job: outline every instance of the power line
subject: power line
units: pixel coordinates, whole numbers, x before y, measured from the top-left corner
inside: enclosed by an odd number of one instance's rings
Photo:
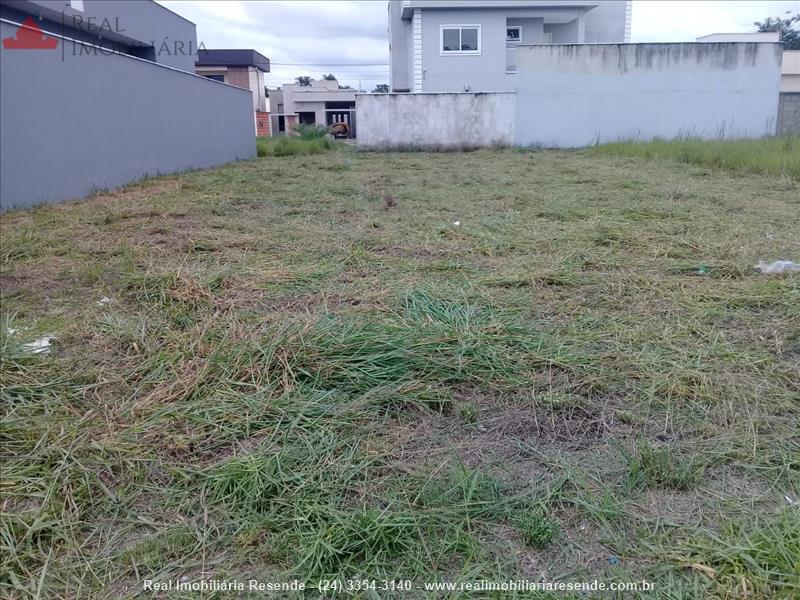
[[[286,63],[270,61],[270,65],[283,66],[309,66],[332,67],[358,67],[381,66],[389,66],[389,63]]]

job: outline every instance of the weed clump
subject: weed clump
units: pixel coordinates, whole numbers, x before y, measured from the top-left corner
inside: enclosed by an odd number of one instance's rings
[[[313,155],[336,149],[342,146],[342,144],[326,137],[310,137],[280,136],[282,137],[269,138],[263,137],[257,138],[257,155],[260,157],[285,157],[292,156]]]
[[[629,472],[628,479],[630,487],[658,487],[679,490],[688,490],[695,486],[702,477],[704,469],[701,463],[694,459],[686,459],[679,456],[670,448],[655,446],[646,441],[641,441],[636,444],[633,454],[627,456]]]
[[[545,512],[539,509],[532,510],[524,511],[515,520],[515,524],[525,543],[529,546],[540,549],[548,546],[558,531],[558,525],[546,515]]]

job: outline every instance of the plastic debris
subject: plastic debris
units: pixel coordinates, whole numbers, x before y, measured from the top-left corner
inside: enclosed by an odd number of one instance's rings
[[[111,301],[111,299],[107,297],[104,297],[99,300],[95,303],[99,306],[103,306],[109,304]]]
[[[45,335],[31,342],[23,344],[22,347],[31,354],[44,354],[49,353],[51,343],[55,337],[51,335]]]
[[[461,225],[460,221],[455,221],[454,220],[453,225],[457,227]]]
[[[763,274],[780,274],[786,272],[800,272],[800,264],[790,261],[785,261],[779,260],[771,263],[767,263],[761,260],[757,265],[753,266],[755,270]]]
[[[708,275],[710,271],[710,267],[708,265],[702,264],[704,265],[700,265],[697,271],[697,274],[702,276],[707,275]]]
[[[620,560],[618,556],[614,555],[610,555],[607,560],[610,565],[616,565],[620,564]]]

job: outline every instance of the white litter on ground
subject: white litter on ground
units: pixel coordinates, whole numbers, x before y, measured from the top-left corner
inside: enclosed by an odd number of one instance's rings
[[[45,335],[33,341],[22,345],[22,347],[32,354],[40,354],[49,353],[51,343],[55,337],[51,335]]]
[[[457,227],[460,226],[460,221],[455,221],[454,220],[453,225]]]
[[[95,303],[99,306],[103,306],[108,304],[112,301],[110,297],[104,297],[99,300]]]
[[[756,265],[754,267],[755,270],[763,274],[778,274],[786,272],[800,272],[800,264],[790,261],[779,261],[781,260],[768,263],[761,261]]]

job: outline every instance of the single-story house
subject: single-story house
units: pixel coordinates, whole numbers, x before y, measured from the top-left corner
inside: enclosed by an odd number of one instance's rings
[[[290,133],[294,124],[315,124],[329,127],[337,123],[346,123],[349,138],[355,137],[356,133],[355,107],[357,89],[342,88],[336,79],[323,79],[321,80],[312,80],[309,85],[301,85],[297,83],[285,84],[279,89],[269,91],[271,114],[271,130],[275,136]]]

